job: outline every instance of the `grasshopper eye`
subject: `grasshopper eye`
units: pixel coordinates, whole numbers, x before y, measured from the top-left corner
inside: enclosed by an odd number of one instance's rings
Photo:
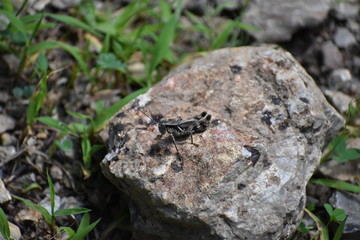
[[[207,114],[207,112],[205,111],[201,113],[201,117],[205,117]]]

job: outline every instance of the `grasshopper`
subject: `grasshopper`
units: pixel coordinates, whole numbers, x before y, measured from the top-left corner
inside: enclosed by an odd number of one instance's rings
[[[186,137],[191,136],[191,143],[195,145],[193,141],[193,134],[197,133],[201,133],[205,131],[208,127],[210,125],[211,115],[204,111],[201,114],[183,121],[181,118],[175,120],[173,119],[157,121],[148,115],[144,112],[140,110],[142,112],[148,117],[157,123],[161,135],[160,137],[167,133],[171,135],[172,139],[178,155],[181,158],[176,142],[176,138]]]

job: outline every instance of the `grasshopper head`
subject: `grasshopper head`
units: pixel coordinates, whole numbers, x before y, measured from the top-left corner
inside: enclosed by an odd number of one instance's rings
[[[165,134],[166,132],[166,126],[165,128],[164,124],[160,123],[158,124],[158,128],[161,134]]]

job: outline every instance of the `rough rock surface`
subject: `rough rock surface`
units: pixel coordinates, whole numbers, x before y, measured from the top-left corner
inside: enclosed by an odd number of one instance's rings
[[[308,0],[299,1],[291,0],[251,0],[249,4],[248,8],[245,12],[243,20],[246,23],[256,27],[261,31],[250,32],[259,42],[272,42],[285,41],[291,39],[293,33],[301,28],[314,26],[322,22],[326,18],[331,6],[332,0],[316,0],[318,1]]]
[[[344,210],[347,214],[348,215],[345,224],[344,228],[343,233],[355,233],[354,237],[352,238],[343,236],[345,240],[346,239],[355,239],[360,236],[356,233],[358,233],[360,228],[360,214],[359,216],[360,208],[360,198],[358,194],[348,193],[350,192],[335,191],[337,192],[333,193],[329,200],[330,204],[335,208],[339,208]]]
[[[262,46],[218,50],[192,62],[179,67],[158,84],[123,108],[111,121],[109,132],[110,151],[102,162],[103,173],[129,197],[131,216],[135,239],[270,239],[289,238],[301,219],[305,201],[305,186],[319,162],[323,146],[343,126],[343,119],[328,103],[320,90],[311,78],[290,54],[274,46]],[[182,117],[186,119],[197,115],[205,110],[212,115],[212,123],[206,131],[193,136],[194,145],[189,138],[176,140],[180,156],[178,156],[171,137],[166,135],[159,138],[159,130],[156,123],[143,113],[150,115],[156,120]]]

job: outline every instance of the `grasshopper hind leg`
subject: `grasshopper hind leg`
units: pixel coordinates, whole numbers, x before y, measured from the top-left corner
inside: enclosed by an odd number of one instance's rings
[[[179,160],[182,162],[182,160],[179,150],[178,150],[175,138],[173,134],[170,134],[172,138],[174,146],[175,146]]]

